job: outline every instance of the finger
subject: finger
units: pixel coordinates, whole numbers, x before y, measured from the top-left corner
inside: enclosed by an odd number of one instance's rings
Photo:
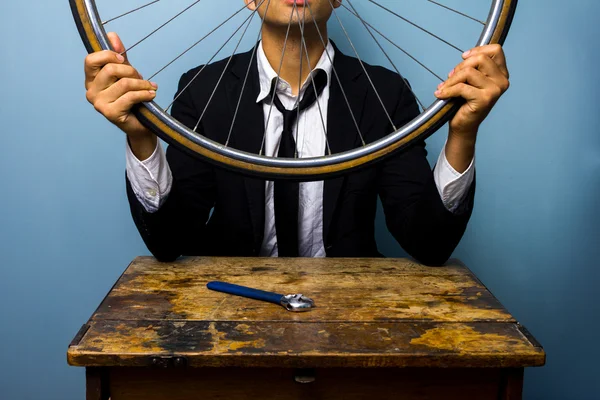
[[[113,107],[123,113],[127,113],[135,105],[144,102],[148,102],[153,100],[156,96],[156,91],[152,90],[141,90],[139,91],[131,91],[126,93],[118,99],[112,103]]]
[[[107,64],[98,74],[95,80],[92,90],[99,92],[104,90],[123,78],[128,78],[141,79],[141,75],[137,71],[137,70],[129,65],[121,64]]]
[[[483,73],[488,76],[494,76],[501,75],[504,77],[497,64],[488,56],[483,54],[479,54],[468,58],[460,63],[454,69],[449,75],[450,76],[453,72],[457,72],[464,69],[469,68],[474,68],[479,70]]]
[[[466,59],[477,55],[482,54],[486,55],[493,60],[507,79],[510,77],[508,69],[506,63],[506,59],[505,54],[502,47],[498,44],[493,44],[472,48],[474,49],[469,50],[463,54],[463,58]]]
[[[495,83],[492,81],[480,71],[474,68],[468,68],[459,71],[452,75],[446,82],[442,82],[438,87],[438,89],[453,86],[460,83],[466,83],[477,88],[482,89],[486,88]]]
[[[125,47],[117,33],[113,32],[108,32],[107,36],[115,52],[119,53],[120,54],[125,58],[125,63],[129,63]]]
[[[101,51],[89,54],[85,59],[84,64],[84,68],[86,80],[86,89],[88,89],[91,84],[94,80],[98,74],[106,65],[111,63],[116,64],[121,64],[125,62],[125,58],[117,53],[111,51],[105,50],[107,51]]]
[[[446,99],[460,97],[464,98],[466,100],[473,100],[478,98],[478,93],[482,90],[470,85],[463,83],[458,83],[452,86],[444,87],[435,92],[435,96],[440,99]]]
[[[129,92],[112,103],[106,103],[96,104],[95,108],[109,120],[114,123],[119,124],[124,124],[130,115],[130,111],[133,106],[141,102],[153,100],[156,94],[156,92],[144,90],[142,91]]]
[[[476,69],[482,72],[482,73],[493,81],[501,88],[505,91],[509,86],[509,82],[496,63],[488,56],[483,54],[479,54],[468,58],[457,66],[448,76],[451,77],[455,74],[463,70],[470,69]]]
[[[144,90],[149,91],[156,91],[158,87],[156,84],[144,80],[129,78],[123,78],[103,91],[98,94],[97,102],[98,101],[109,103],[114,102],[129,92],[142,91]]]

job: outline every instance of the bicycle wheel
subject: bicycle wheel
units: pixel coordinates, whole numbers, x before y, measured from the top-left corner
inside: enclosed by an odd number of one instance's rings
[[[233,148],[226,143],[219,143],[204,136],[170,116],[168,112],[173,103],[164,108],[155,102],[144,103],[136,109],[136,116],[149,128],[168,143],[220,166],[256,176],[276,179],[287,178],[305,180],[321,179],[327,176],[338,174],[378,161],[415,141],[426,138],[449,120],[460,105],[456,100],[445,101],[434,99],[428,107],[414,94],[421,107],[421,114],[403,126],[397,128],[390,119],[393,128],[387,136],[367,144],[361,137],[361,145],[354,149],[336,154],[329,152],[322,157],[304,158],[281,158],[261,155],[259,149],[254,153]],[[349,31],[338,14],[346,13],[355,20],[357,34],[371,38],[375,48],[380,49],[396,72],[401,73],[384,46],[397,51],[410,63],[418,66],[439,81],[445,80],[393,39],[394,33],[385,33],[372,22],[375,17],[379,21],[386,16],[409,28],[429,37],[459,54],[468,46],[462,48],[434,33],[435,29],[416,22],[406,15],[406,2],[379,0],[345,0],[338,9],[332,6],[332,16],[330,24],[339,23],[343,38],[348,41],[353,51],[350,55],[361,59],[352,41]],[[479,36],[474,45],[503,44],[509,30],[517,5],[517,0],[490,0],[486,18],[477,18],[463,9],[459,10],[441,2],[430,0],[415,0],[410,4],[425,3],[437,10],[476,26]],[[95,0],[70,0],[71,8],[81,36],[88,52],[112,49],[105,31],[106,25],[115,21],[155,7],[160,0],[150,1],[103,19]],[[241,35],[234,50],[235,54],[256,12],[229,5],[236,10],[232,15],[206,29],[201,38],[161,68],[152,77],[163,71],[212,34],[238,18],[244,18],[232,35],[209,61],[213,60],[236,35]],[[185,14],[194,11],[201,0],[189,0],[187,5],[174,11],[159,25],[127,49],[128,55],[136,47]],[[302,11],[306,15],[301,24],[303,30],[311,21],[311,6],[308,0]],[[270,2],[280,0],[255,0],[259,6],[269,6]],[[372,89],[377,95],[377,88],[373,85]],[[314,27],[318,27],[313,15]],[[234,115],[231,126],[236,123]],[[360,129],[354,120],[359,135]],[[301,20],[298,13],[298,25]]]

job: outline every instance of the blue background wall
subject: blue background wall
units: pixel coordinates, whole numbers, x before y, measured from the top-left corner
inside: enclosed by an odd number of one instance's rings
[[[0,75],[2,82],[0,105],[2,152],[0,159],[0,272],[0,355],[0,400],[57,399],[83,399],[84,370],[68,367],[64,356],[68,343],[133,257],[147,252],[130,218],[124,191],[124,141],[122,133],[100,118],[84,99],[82,64],[84,51],[74,26],[66,0],[0,3]],[[464,260],[517,318],[541,341],[548,353],[548,366],[526,372],[526,399],[594,399],[600,392],[597,337],[599,308],[596,293],[600,278],[599,200],[600,190],[600,115],[597,104],[599,54],[597,45],[600,4],[597,0],[522,1],[506,49],[512,74],[512,87],[493,112],[480,133],[477,156],[478,188],[474,217],[455,255]],[[400,28],[398,38],[411,34],[412,51],[434,65],[439,73],[446,73],[458,55],[428,43],[424,37],[404,32],[397,21],[381,17],[382,30]],[[161,77],[160,100],[171,98],[178,75],[186,68],[206,60],[211,44],[197,49],[186,61]],[[161,18],[148,13],[143,22],[115,24],[129,45],[138,36]],[[462,44],[469,35],[469,25],[447,16],[435,28]],[[391,257],[404,254],[387,234],[380,218],[378,234],[382,251]],[[355,41],[367,61],[385,64],[366,34]],[[168,55],[177,53],[175,32],[166,30],[156,43]],[[394,56],[413,83],[421,72],[399,56]],[[429,140],[433,161],[444,143],[444,133]],[[180,23],[195,27],[219,10],[215,9]],[[467,2],[477,7],[478,0],[446,0],[446,4],[468,9]],[[353,1],[368,16],[377,16],[363,1]],[[340,29],[333,29],[332,35],[347,52]],[[452,57],[449,64],[433,58],[437,54]],[[418,93],[431,98],[427,85]],[[345,17],[352,30],[361,27]],[[160,64],[150,57],[144,65]],[[211,45],[226,37],[221,32]],[[255,38],[250,38],[243,43],[246,49]],[[426,7],[414,2],[415,10]]]

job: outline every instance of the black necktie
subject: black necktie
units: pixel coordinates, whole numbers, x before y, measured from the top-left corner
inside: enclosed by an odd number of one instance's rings
[[[283,257],[295,257],[299,256],[298,243],[299,192],[299,183],[295,181],[281,181],[274,182],[274,197],[275,221],[278,249],[278,256]],[[327,83],[327,74],[322,70],[318,70],[314,77],[314,85],[310,82],[299,105],[294,110],[286,110],[277,95],[273,96],[275,89],[275,79],[268,99],[273,98],[273,103],[283,116],[283,128],[277,157],[294,158],[296,154],[296,144],[293,133],[293,128],[299,114],[314,104],[318,97],[324,89]]]

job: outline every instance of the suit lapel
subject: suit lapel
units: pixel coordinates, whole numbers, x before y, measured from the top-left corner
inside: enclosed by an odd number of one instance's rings
[[[363,129],[363,110],[368,87],[358,79],[362,73],[362,69],[356,59],[345,56],[332,42],[335,50],[334,66],[340,82],[333,73],[331,74],[330,95],[328,103],[328,119],[327,124],[328,140],[332,153],[338,153],[356,148],[361,144],[360,139],[346,102],[345,95],[359,126]],[[264,134],[264,116],[262,103],[256,103],[260,87],[256,56],[252,57],[252,51],[235,56],[226,84],[230,121],[233,117],[242,88],[249,62],[252,64],[231,137],[231,147],[252,153],[257,153],[260,148]],[[264,232],[265,183],[262,179],[243,177],[253,228],[256,249],[261,247]],[[326,244],[330,226],[345,178],[339,177],[325,180],[324,184],[323,205],[323,239]]]
[[[256,56],[252,57],[252,51],[235,56],[229,78],[226,86],[230,117],[228,121],[232,120],[237,106],[249,63],[252,63],[234,127],[231,136],[230,145],[234,148],[251,153],[258,153],[264,134],[264,119],[262,103],[256,103],[260,88]],[[265,180],[243,176],[252,225],[256,249],[260,248],[264,234]]]
[[[339,79],[339,83],[333,71],[331,75],[330,94],[328,105],[328,119],[327,123],[328,141],[332,153],[338,153],[356,148],[361,145],[360,138],[348,107],[348,102],[356,119],[357,124],[363,129],[362,119],[365,100],[368,88],[358,79],[363,72],[357,60],[344,55],[334,46],[335,50],[334,67]],[[344,176],[325,180],[324,185],[323,212],[323,237],[324,243],[328,243],[327,238],[329,234],[330,226],[345,178]],[[344,94],[348,100],[347,104]]]

